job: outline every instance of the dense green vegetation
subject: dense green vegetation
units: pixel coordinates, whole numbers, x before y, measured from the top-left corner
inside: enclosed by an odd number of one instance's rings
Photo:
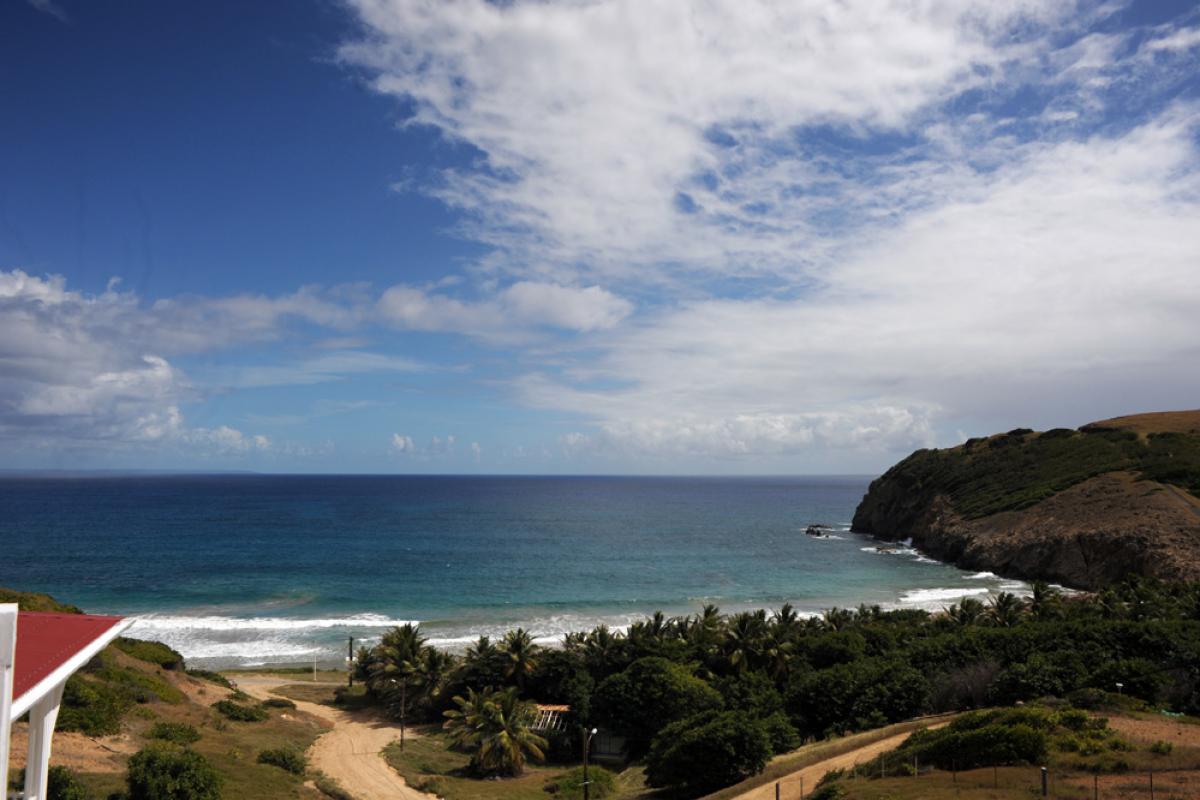
[[[130,757],[127,776],[128,800],[220,800],[221,778],[205,757],[189,749],[162,744],[153,744]]]
[[[147,733],[148,738],[172,742],[181,745],[191,745],[201,738],[198,730],[190,724],[174,722],[158,722],[153,725]]]
[[[599,726],[625,738],[631,757],[646,757],[649,780],[690,796],[758,770],[771,754],[792,749],[798,741],[870,728],[931,712],[1011,704],[1047,696],[1072,697],[1087,705],[1121,682],[1124,694],[1182,712],[1200,713],[1200,585],[1171,585],[1140,579],[1092,596],[1064,598],[1042,584],[1028,601],[1004,594],[988,605],[968,598],[937,615],[915,610],[884,611],[877,607],[832,610],[817,618],[802,618],[788,606],[773,614],[752,611],[724,617],[712,606],[691,617],[654,616],[621,633],[603,627],[565,637],[563,649],[537,649],[520,630],[497,643],[482,638],[458,658],[431,649],[414,626],[393,630],[378,649],[361,654],[358,666],[373,701],[411,721],[447,720],[453,729],[467,708],[475,709],[480,697],[517,697],[573,706],[576,725]],[[548,749],[570,758],[579,748],[577,728],[559,745],[551,738]],[[1016,753],[1029,744],[1008,743]]]
[[[1179,486],[1200,497],[1200,436],[1180,433],[1152,433],[1142,438],[1130,431],[1087,428],[1080,431],[1057,429],[1038,434],[1023,428],[989,438],[970,439],[960,447],[917,451],[890,469],[878,482],[892,482],[905,488],[905,505],[917,509],[924,509],[936,494],[948,495],[956,511],[968,518],[979,518],[1003,511],[1023,509],[1099,474],[1127,470],[1141,478]]]
[[[297,775],[303,775],[307,767],[307,760],[303,753],[291,748],[275,748],[261,751],[257,758],[257,763],[275,766]]]
[[[516,686],[505,689],[485,689],[479,692],[469,688],[466,697],[455,697],[458,708],[445,712],[447,729],[453,746],[471,755],[470,766],[480,776],[503,775],[507,777],[523,773],[526,758],[543,761],[547,742],[531,730],[534,712],[533,705],[518,698]]]
[[[0,587],[0,603],[16,603],[21,611],[69,613],[83,613],[77,606],[60,603],[49,595],[41,593],[17,591]]]
[[[544,787],[546,792],[558,800],[583,800],[584,774],[582,766],[569,771]],[[614,773],[602,767],[592,765],[586,777],[589,788],[589,797],[598,800],[608,797],[616,791],[616,777]]]
[[[260,706],[249,706],[240,704],[230,699],[225,699],[212,704],[212,708],[228,719],[239,722],[260,722],[268,718],[268,712]]]
[[[168,670],[183,669],[184,660],[182,655],[166,645],[159,642],[134,639],[125,637],[119,637],[113,642],[113,646],[130,656],[141,661],[157,665]]]

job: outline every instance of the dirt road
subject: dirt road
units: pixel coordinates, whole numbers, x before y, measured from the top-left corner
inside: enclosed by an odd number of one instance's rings
[[[839,769],[846,769],[858,764],[869,761],[880,754],[896,748],[911,735],[912,730],[904,733],[889,737],[810,765],[780,778],[780,797],[789,800],[800,797],[802,781],[804,795],[811,793],[819,781],[827,772]],[[775,782],[773,781],[736,796],[733,800],[775,800]],[[930,729],[942,727],[946,722],[929,725]]]
[[[400,775],[388,765],[381,754],[382,749],[399,737],[399,729],[392,723],[369,711],[350,712],[305,701],[294,701],[299,710],[330,722],[333,727],[317,739],[307,753],[310,765],[335,780],[357,800],[434,800],[435,796],[418,791],[408,786]],[[297,681],[286,676],[260,675],[238,675],[236,679],[238,687],[253,697],[263,700],[273,697],[272,690]]]

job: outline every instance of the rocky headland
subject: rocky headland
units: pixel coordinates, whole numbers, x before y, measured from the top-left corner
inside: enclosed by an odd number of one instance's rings
[[[969,569],[987,570],[1010,577],[1044,580],[1082,589],[1098,589],[1133,574],[1172,580],[1200,580],[1200,410],[1196,411],[1143,414],[1044,432],[1022,429],[970,440],[954,448],[916,451],[873,482],[853,518],[852,530],[892,541],[912,538],[913,545],[932,556]]]

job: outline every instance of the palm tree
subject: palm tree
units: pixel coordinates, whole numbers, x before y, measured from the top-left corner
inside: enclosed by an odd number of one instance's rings
[[[371,651],[367,669],[367,682],[370,689],[377,693],[385,693],[402,681],[407,680],[410,669],[409,665],[418,658],[426,640],[417,625],[407,624],[393,629],[384,634],[380,643]]]
[[[790,636],[799,626],[800,617],[798,613],[790,603],[785,603],[778,612],[773,615],[772,620],[773,626],[786,636]]]
[[[963,599],[956,605],[950,607],[947,611],[948,616],[957,626],[964,627],[975,624],[983,617],[985,610],[983,603],[976,599],[967,597]]]
[[[1044,581],[1034,581],[1031,586],[1032,592],[1029,605],[1030,612],[1039,620],[1055,619],[1061,615],[1061,597],[1059,591]]]
[[[453,746],[471,753],[471,765],[477,772],[487,775],[519,775],[523,770],[526,759],[543,760],[547,742],[530,729],[534,716],[534,705],[519,700],[516,689],[511,687],[504,690],[487,689],[479,693],[469,688],[467,697],[457,696],[453,699],[458,708],[445,712],[446,721],[443,726],[448,732]]]
[[[515,683],[519,688],[524,689],[525,682],[537,667],[539,647],[535,645],[531,636],[521,627],[506,634],[501,647],[506,658],[504,671],[505,678]]]
[[[761,665],[768,629],[765,611],[760,610],[755,612],[741,612],[732,617],[727,629],[725,639],[725,656],[730,666],[738,673]]]
[[[837,608],[833,608],[825,611],[822,618],[824,625],[828,630],[837,631],[843,630],[850,626],[855,620],[855,612],[848,609]]]
[[[445,685],[455,661],[454,657],[433,647],[423,647],[415,660],[407,662],[408,679],[422,701],[431,704],[437,699]]]
[[[1000,627],[1011,627],[1017,624],[1024,614],[1025,609],[1024,602],[1013,594],[1006,592],[1001,592],[992,602],[988,612],[988,618],[994,624]]]
[[[585,659],[589,667],[593,672],[608,673],[616,664],[623,648],[623,641],[621,635],[612,631],[607,625],[601,624],[588,633],[584,641],[584,651]]]

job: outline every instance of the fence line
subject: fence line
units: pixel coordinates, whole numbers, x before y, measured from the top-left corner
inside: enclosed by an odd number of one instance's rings
[[[1091,799],[1147,797],[1151,800],[1168,796],[1160,788],[1156,791],[1154,770],[1144,772],[1127,772],[1112,775],[1122,779],[1122,786],[1111,787],[1107,792],[1102,792],[1098,774],[1092,774]],[[1028,780],[1006,780],[1005,789],[1023,786],[1032,790],[1034,796],[1055,797],[1065,782],[1062,773],[1055,773],[1045,767],[1031,767]],[[774,800],[806,800],[817,788],[817,784],[810,783],[807,787],[803,777],[783,777],[774,782]],[[968,780],[955,769],[951,771],[952,781],[962,786],[971,785],[975,788],[1001,788],[997,766],[993,766],[991,777],[975,775]],[[873,780],[878,776],[865,774],[860,764],[856,763],[846,769],[840,779],[854,781]],[[911,777],[928,776],[937,770],[931,768],[921,769],[914,758],[914,773]],[[1071,786],[1072,797],[1077,797],[1078,788]],[[879,777],[887,777],[885,769],[881,768]],[[1084,777],[1079,772],[1066,773],[1073,776]],[[1141,790],[1132,788],[1133,783],[1140,784]],[[1138,791],[1137,795],[1130,795],[1130,789]],[[1083,787],[1086,792],[1086,780]]]

